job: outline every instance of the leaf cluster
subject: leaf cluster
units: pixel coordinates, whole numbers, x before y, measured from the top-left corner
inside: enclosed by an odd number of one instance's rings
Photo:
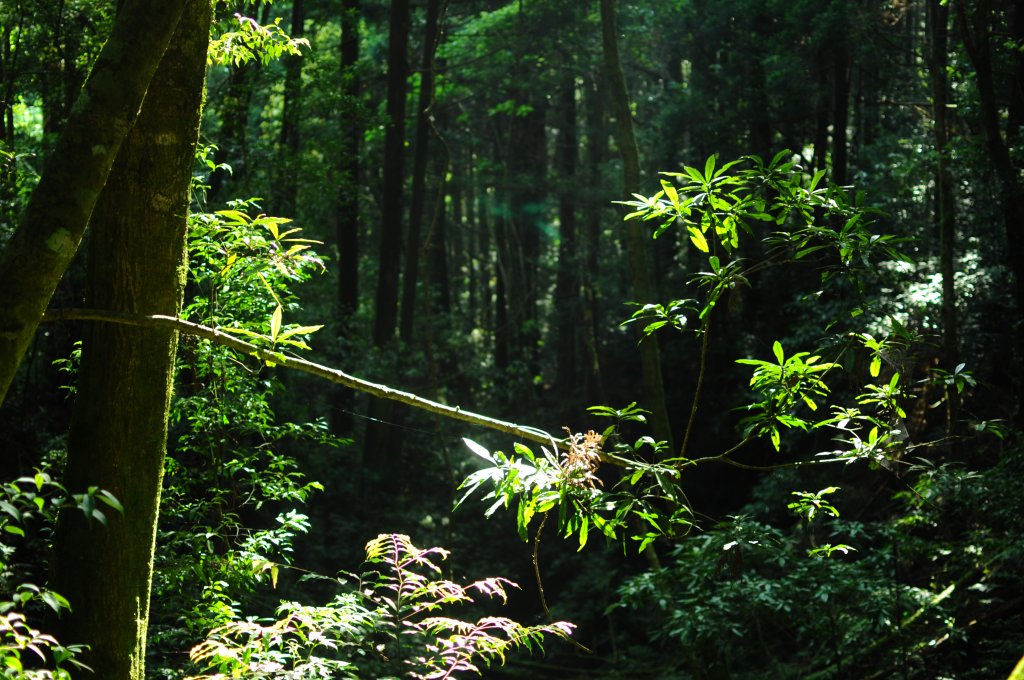
[[[568,637],[574,626],[564,622],[528,627],[504,617],[487,617],[468,621],[447,614],[453,606],[471,604],[477,596],[507,600],[507,589],[517,587],[506,578],[489,578],[462,585],[443,578],[441,564],[449,552],[441,548],[418,549],[406,535],[382,534],[366,544],[364,568],[354,587],[336,596],[328,605],[315,607],[286,601],[279,607],[277,620],[232,620],[212,630],[205,641],[191,649],[192,661],[215,673],[193,676],[193,680],[212,680],[233,677],[271,678],[404,677],[437,680],[480,672],[479,665],[503,664],[513,649],[540,650],[547,636]],[[336,581],[341,585],[349,580],[344,576]]]

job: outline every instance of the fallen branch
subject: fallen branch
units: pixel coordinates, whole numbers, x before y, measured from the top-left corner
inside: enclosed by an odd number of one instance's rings
[[[152,328],[172,328],[180,332],[205,339],[255,357],[269,364],[291,368],[384,399],[395,401],[436,414],[509,434],[542,444],[558,446],[561,442],[542,430],[492,418],[417,396],[413,394],[361,379],[332,368],[251,344],[222,331],[171,316],[159,315],[135,315],[126,313],[91,309],[59,309],[46,311],[42,321],[65,321],[70,320],[97,321]]]

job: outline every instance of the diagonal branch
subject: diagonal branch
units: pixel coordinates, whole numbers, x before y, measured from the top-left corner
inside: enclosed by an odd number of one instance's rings
[[[513,435],[534,442],[557,446],[560,441],[542,430],[492,418],[434,401],[380,384],[367,381],[347,374],[342,371],[257,346],[217,329],[190,322],[173,316],[153,315],[146,316],[92,309],[59,309],[46,311],[42,321],[60,321],[73,320],[96,321],[147,327],[169,327],[183,333],[206,339],[267,362],[300,371],[384,399],[400,402],[416,408],[454,419]]]

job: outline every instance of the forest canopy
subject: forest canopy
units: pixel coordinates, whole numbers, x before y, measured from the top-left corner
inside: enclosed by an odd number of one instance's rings
[[[150,678],[962,678],[1024,677],[1024,440],[1021,435],[1024,380],[1024,9],[1010,0],[588,0],[164,0],[6,0],[0,7],[0,421],[0,676],[13,679]]]

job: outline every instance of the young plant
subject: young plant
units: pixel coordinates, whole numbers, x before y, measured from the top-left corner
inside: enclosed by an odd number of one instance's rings
[[[547,636],[568,638],[574,626],[564,622],[528,627],[504,617],[487,617],[467,621],[447,614],[453,606],[472,604],[478,596],[507,600],[507,590],[517,586],[505,578],[489,578],[463,585],[442,578],[441,562],[450,554],[442,548],[419,549],[403,534],[382,534],[367,544],[364,570],[355,587],[335,597],[327,606],[313,607],[285,601],[278,609],[278,620],[235,619],[212,630],[205,641],[192,649],[191,660],[216,673],[192,676],[192,680],[218,680],[231,677],[264,678],[404,677],[439,680],[480,672],[480,665],[503,664],[509,652],[518,648],[541,649]]]

